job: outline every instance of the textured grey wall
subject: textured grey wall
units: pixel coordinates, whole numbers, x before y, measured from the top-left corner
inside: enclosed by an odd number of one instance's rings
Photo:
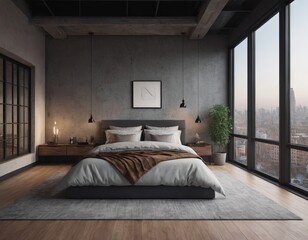
[[[96,139],[100,139],[99,121],[103,119],[186,119],[186,141],[193,141],[195,133],[198,132],[202,139],[208,140],[207,129],[207,116],[208,110],[213,104],[226,103],[227,95],[227,43],[224,36],[209,36],[200,41],[200,116],[202,120],[202,124],[195,124],[194,121],[197,115],[198,75],[197,40],[191,40],[185,39],[184,48],[185,96],[187,108],[183,109],[178,108],[182,98],[182,76],[181,47],[182,41],[181,37],[124,36],[93,37],[93,113],[96,123],[91,125],[87,123],[90,113],[90,44],[89,37],[74,37],[64,40],[55,40],[47,37],[46,44],[46,57],[47,61],[46,76],[46,140],[52,139],[52,128],[54,120],[60,129],[59,142],[68,142],[69,136],[75,136],[80,139],[93,135]],[[131,80],[162,80],[162,109],[132,109],[132,93]]]
[[[30,25],[27,17],[14,5],[13,1],[7,0],[0,0],[0,52],[14,59],[34,68],[34,79],[32,79],[32,94],[35,100],[32,110],[32,123],[36,125],[32,135],[34,146],[36,146],[45,142],[45,35],[38,29],[32,25]],[[35,162],[36,158],[36,153],[35,152],[23,156],[0,164],[0,176],[1,176]]]

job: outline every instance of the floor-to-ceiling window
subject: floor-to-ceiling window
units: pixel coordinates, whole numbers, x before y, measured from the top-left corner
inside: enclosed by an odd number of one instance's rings
[[[279,134],[279,15],[277,14],[269,20],[255,31],[255,112],[255,169],[278,179],[279,173],[279,150],[278,146]]]
[[[292,0],[288,2],[282,2],[266,15],[260,23],[255,25],[250,32],[243,36],[248,40],[248,47],[244,46],[245,40],[238,43],[231,50],[231,76],[230,100],[234,121],[234,128],[230,151],[230,160],[245,166],[249,169],[291,188],[295,189],[304,194],[308,194],[308,73],[307,69],[308,63],[308,31],[304,30],[308,23],[308,0]],[[248,57],[248,61],[244,61],[244,57],[238,57],[242,54]],[[246,162],[239,160],[244,155]]]
[[[308,36],[308,0],[296,0],[290,4],[290,87],[290,127],[291,131],[290,135],[291,153],[291,184],[308,190],[308,69],[307,71],[308,63],[308,46],[307,42]]]
[[[30,152],[31,131],[30,110],[31,105],[30,102],[30,68],[5,56],[0,55],[0,162],[19,156],[26,154]]]
[[[233,159],[238,162],[242,164],[247,165],[247,84],[248,78],[247,71],[248,73],[248,68],[247,43],[247,38],[246,38],[234,48],[234,85],[234,102],[233,115],[234,121],[233,134]]]

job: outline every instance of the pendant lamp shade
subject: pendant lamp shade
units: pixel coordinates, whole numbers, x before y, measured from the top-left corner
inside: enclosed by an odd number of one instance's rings
[[[200,119],[199,115],[198,115],[195,121],[195,123],[201,123],[201,119]]]
[[[91,109],[90,118],[88,119],[88,123],[94,123],[95,121],[92,114],[92,83],[93,67],[92,60],[93,56],[92,58],[93,52],[93,32],[90,32],[89,35],[90,35],[91,45],[90,63],[90,79],[91,87],[90,91],[91,97]]]
[[[186,108],[185,100],[183,99],[182,98],[182,103],[180,104],[180,108]]]
[[[91,113],[89,120],[88,119],[88,123],[94,123],[95,121]]]
[[[184,37],[185,33],[183,31],[182,36],[182,83],[183,97],[181,105],[180,103],[180,108],[186,108],[186,106],[184,96]]]

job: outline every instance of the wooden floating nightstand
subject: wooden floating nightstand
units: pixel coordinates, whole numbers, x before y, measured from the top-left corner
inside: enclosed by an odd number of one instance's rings
[[[52,145],[44,144],[38,146],[38,161],[43,162],[51,162],[68,161],[72,161],[80,159],[92,149],[96,146],[95,145],[89,144],[85,145],[73,144],[58,144]]]
[[[187,146],[191,147],[198,155],[204,159],[204,157],[207,157],[208,159],[209,164],[211,164],[212,150],[212,145],[207,143],[202,143],[198,144],[194,143],[188,143]]]

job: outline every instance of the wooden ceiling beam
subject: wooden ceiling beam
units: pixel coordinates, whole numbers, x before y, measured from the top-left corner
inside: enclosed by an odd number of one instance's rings
[[[149,17],[116,17],[118,18],[112,17],[34,17],[29,20],[34,25],[41,26],[43,27],[48,25],[57,26],[67,26],[90,25],[103,25],[107,24],[122,25],[128,24],[129,25],[166,25],[170,26],[174,25],[179,26],[177,25],[188,26],[193,27],[197,25],[197,20],[193,17],[157,17],[153,18]]]
[[[63,39],[67,38],[67,35],[63,28],[62,27],[47,25],[42,27],[44,28],[43,29],[53,37],[53,38],[58,39]]]
[[[225,6],[228,2],[230,0],[210,0],[209,2],[205,2],[201,8],[197,19],[198,19],[198,23],[194,30],[192,31],[190,35],[190,39],[202,39],[207,33],[210,29]]]
[[[195,17],[173,18],[146,18],[142,17],[138,18],[127,17],[117,18],[95,17],[33,17],[30,21],[33,25],[41,27],[54,38],[59,39],[67,38],[67,35],[85,35],[85,29],[100,35],[117,35],[121,34],[126,35],[179,35],[183,32],[190,32],[197,24]]]

